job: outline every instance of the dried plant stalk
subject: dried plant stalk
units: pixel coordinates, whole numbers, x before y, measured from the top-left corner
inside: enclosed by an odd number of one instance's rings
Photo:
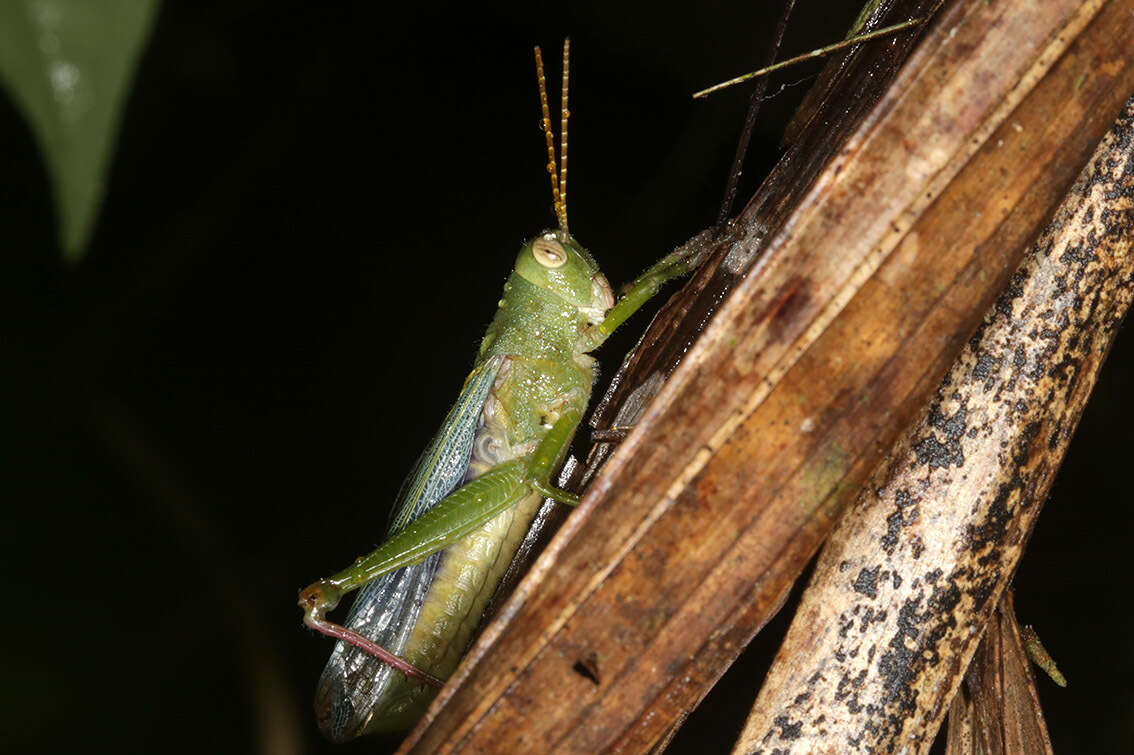
[[[1117,329],[1134,295],[1134,99],[1130,100],[1061,207],[948,374],[919,424],[911,428],[835,529],[734,751],[859,752],[927,751],[975,651],[984,628],[1012,574]]]

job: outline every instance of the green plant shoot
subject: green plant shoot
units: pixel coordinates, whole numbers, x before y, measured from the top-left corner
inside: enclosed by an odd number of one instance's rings
[[[347,568],[302,590],[299,601],[307,626],[338,639],[319,684],[315,703],[319,725],[329,740],[344,741],[362,734],[408,728],[419,718],[445,678],[455,669],[490,597],[545,496],[573,505],[578,498],[551,486],[551,476],[562,462],[589,401],[595,374],[592,352],[670,278],[686,273],[700,261],[702,245],[673,252],[642,274],[616,303],[610,285],[587,250],[569,233],[566,208],[569,41],[564,41],[558,163],[539,49],[535,53],[550,178],[558,226],[523,244],[473,368],[449,414],[403,485],[385,543]],[[342,626],[324,618],[346,593],[362,588]]]

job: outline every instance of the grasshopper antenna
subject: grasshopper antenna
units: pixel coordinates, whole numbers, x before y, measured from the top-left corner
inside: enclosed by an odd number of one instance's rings
[[[563,66],[560,123],[561,157],[560,164],[557,165],[554,135],[551,128],[550,113],[541,50],[539,46],[535,47],[536,66],[542,113],[542,128],[544,132],[548,151],[547,171],[550,177],[554,206],[559,226],[566,233],[568,229],[566,206],[566,182],[568,98],[567,88],[569,72],[569,39],[564,39]]]
[[[559,186],[560,202],[557,212],[560,225],[564,232],[568,232],[567,209],[567,170],[568,148],[568,122],[569,116],[568,101],[570,39],[565,37],[563,49],[561,93],[560,139]]]

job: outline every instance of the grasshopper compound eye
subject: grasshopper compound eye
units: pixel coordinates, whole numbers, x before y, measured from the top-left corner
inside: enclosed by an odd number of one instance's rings
[[[561,243],[553,239],[541,238],[534,241],[532,245],[532,253],[536,260],[543,266],[550,269],[555,269],[563,266],[567,260],[567,253]]]

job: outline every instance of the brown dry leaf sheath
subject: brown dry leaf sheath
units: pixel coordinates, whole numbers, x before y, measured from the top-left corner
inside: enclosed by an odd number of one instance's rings
[[[1130,100],[1064,202],[948,374],[922,420],[907,433],[833,532],[735,750],[746,753],[795,752],[799,753],[927,751],[1016,564],[1114,336],[1134,293],[1134,103]]]
[[[1049,739],[1024,638],[1016,620],[1011,590],[1005,592],[987,626],[983,637],[950,708],[946,755],[1053,755],[1053,749]]]

